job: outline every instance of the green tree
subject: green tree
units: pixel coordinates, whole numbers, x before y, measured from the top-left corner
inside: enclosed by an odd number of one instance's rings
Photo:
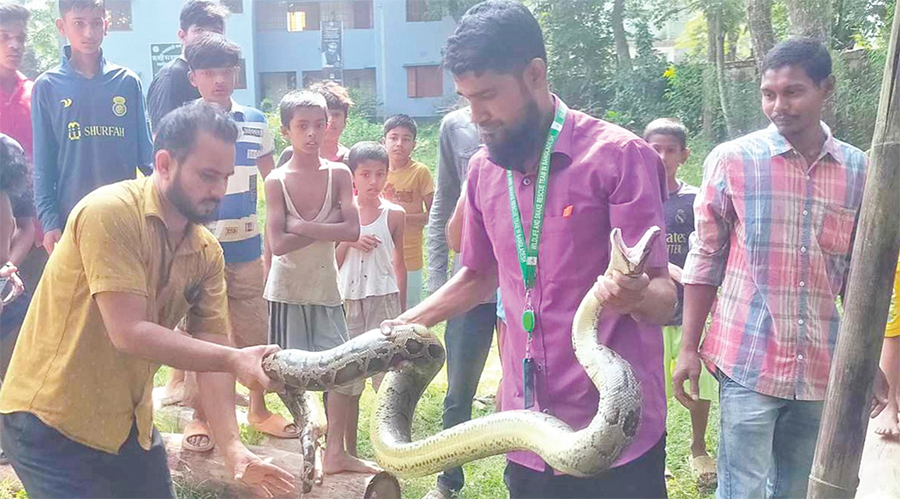
[[[29,22],[27,44],[22,70],[28,77],[33,79],[40,74],[58,64],[60,60],[59,38],[55,23],[57,16],[56,3],[51,0],[32,0],[26,4],[32,14]]]

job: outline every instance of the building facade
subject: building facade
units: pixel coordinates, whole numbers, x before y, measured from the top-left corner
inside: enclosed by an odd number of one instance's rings
[[[353,0],[349,1],[221,0],[233,11],[226,22],[226,36],[243,48],[242,74],[235,95],[236,101],[265,108],[275,106],[285,92],[327,77],[341,78],[345,86],[358,90],[358,95],[372,99],[381,115],[404,113],[417,117],[434,116],[456,102],[455,89],[449,74],[440,68],[442,46],[455,27],[453,19],[440,10],[441,2],[433,0]],[[110,60],[130,68],[140,76],[146,90],[156,70],[181,52],[177,37],[180,10],[184,0],[105,0],[111,22],[110,31],[104,43],[104,54]]]

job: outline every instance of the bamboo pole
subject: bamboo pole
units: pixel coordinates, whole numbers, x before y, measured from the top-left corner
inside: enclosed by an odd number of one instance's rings
[[[900,246],[900,3],[897,2],[883,81],[866,185],[851,263],[843,317],[833,359],[814,461],[810,475],[808,499],[852,498],[856,492],[860,462],[864,444],[874,377],[878,367],[891,291],[891,286]]]

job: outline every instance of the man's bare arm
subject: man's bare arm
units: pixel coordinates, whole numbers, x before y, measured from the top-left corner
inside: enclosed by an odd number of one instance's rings
[[[273,178],[268,178],[265,182],[265,188],[267,205],[266,222],[266,238],[269,248],[274,255],[280,256],[312,244],[315,240],[311,238],[298,235],[287,232],[286,223],[285,201],[280,180]]]

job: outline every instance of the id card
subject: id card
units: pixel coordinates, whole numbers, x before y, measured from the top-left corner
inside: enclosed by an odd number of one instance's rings
[[[523,387],[524,409],[530,409],[534,404],[534,360],[531,358],[525,358],[523,361]]]

